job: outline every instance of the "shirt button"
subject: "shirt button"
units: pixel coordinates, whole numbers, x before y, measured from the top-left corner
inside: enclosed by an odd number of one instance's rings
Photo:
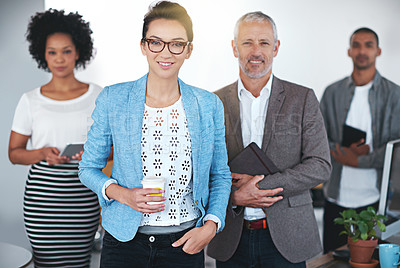
[[[150,236],[149,239],[150,242],[154,242],[155,241],[155,237],[154,236]]]

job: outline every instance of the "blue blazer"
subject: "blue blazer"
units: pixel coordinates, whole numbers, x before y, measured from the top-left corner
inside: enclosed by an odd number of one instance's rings
[[[117,181],[119,185],[128,188],[140,187],[143,175],[142,171],[141,150],[142,120],[144,112],[147,74],[138,80],[114,85],[104,88],[96,100],[96,107],[92,115],[94,122],[90,129],[82,158],[79,167],[79,175],[81,182],[97,194],[102,208],[102,226],[119,241],[129,241],[135,236],[142,217],[141,213],[115,200],[109,201],[103,198],[102,190],[103,186],[110,178],[103,174],[102,170],[106,165],[112,146],[114,150],[113,161],[113,167],[111,177]],[[208,213],[217,216],[221,222],[221,226],[218,231],[224,228],[226,210],[231,188],[231,179],[230,172],[227,162],[227,154],[225,140],[224,111],[222,103],[216,95],[207,91],[187,85],[178,79],[183,104],[191,137],[193,177],[193,198],[202,215],[199,219],[196,226],[201,226],[203,217]]]

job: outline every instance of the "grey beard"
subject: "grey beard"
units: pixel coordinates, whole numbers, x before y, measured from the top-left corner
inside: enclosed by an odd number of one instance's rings
[[[271,67],[271,68],[266,69],[262,72],[257,74],[253,74],[247,69],[240,64],[240,63],[239,61],[239,65],[241,69],[246,75],[247,76],[252,79],[258,79],[263,77],[264,76],[271,70],[272,66]]]

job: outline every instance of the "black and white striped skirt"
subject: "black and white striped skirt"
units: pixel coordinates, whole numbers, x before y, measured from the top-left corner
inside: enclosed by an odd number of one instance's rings
[[[24,219],[27,235],[33,249],[35,267],[89,267],[90,263],[90,257],[94,236],[98,227],[100,214],[99,206],[96,194],[95,194],[81,183],[78,177],[78,164],[72,163],[51,166],[46,161],[42,161],[32,165],[28,175],[28,179],[26,184],[24,198]]]

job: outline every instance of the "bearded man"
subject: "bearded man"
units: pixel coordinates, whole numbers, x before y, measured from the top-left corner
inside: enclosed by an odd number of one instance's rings
[[[380,196],[380,188],[386,143],[400,137],[400,87],[379,74],[376,68],[376,59],[381,53],[378,36],[374,31],[368,28],[359,28],[350,36],[350,47],[347,54],[353,60],[353,71],[351,75],[327,87],[321,100],[321,109],[325,122],[332,158],[332,170],[331,179],[324,186],[325,200],[323,222],[323,244],[325,253],[335,249],[347,243],[345,236],[338,236],[343,227],[334,224],[333,220],[344,210],[350,208],[355,209],[359,212],[371,205],[377,209]],[[354,141],[349,145],[343,145],[343,129],[350,127],[365,132],[365,137]]]
[[[239,80],[215,92],[223,102],[225,111],[226,140],[229,161],[236,157],[248,144],[255,142],[277,166],[280,171],[267,176],[232,173],[234,184],[227,210],[225,229],[212,240],[208,247],[208,255],[216,259],[216,267],[305,267],[305,261],[320,253],[322,249],[315,218],[310,193],[311,188],[329,179],[331,168],[328,142],[318,101],[312,89],[297,85],[280,79],[273,75],[272,70],[273,58],[277,56],[280,44],[274,21],[262,12],[251,12],[241,17],[236,24],[232,46],[234,55],[239,61]]]

